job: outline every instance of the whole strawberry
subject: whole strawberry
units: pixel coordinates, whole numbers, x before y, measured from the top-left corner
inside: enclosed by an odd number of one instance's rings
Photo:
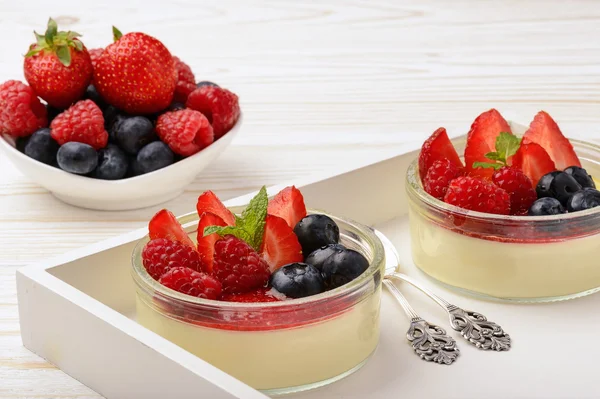
[[[50,18],[45,35],[35,34],[38,43],[30,45],[29,52],[25,55],[24,66],[24,74],[27,81],[37,95],[46,101],[49,105],[61,109],[66,108],[83,97],[84,92],[91,81],[93,72],[92,63],[88,51],[78,38],[80,34],[70,31],[66,32],[58,31],[56,22]]]
[[[99,94],[110,104],[130,114],[151,114],[165,109],[172,101],[177,80],[177,75],[172,55],[169,51],[159,40],[143,33],[135,32],[122,35],[117,29],[113,28],[115,42],[107,46],[95,62],[94,71],[94,83]]]

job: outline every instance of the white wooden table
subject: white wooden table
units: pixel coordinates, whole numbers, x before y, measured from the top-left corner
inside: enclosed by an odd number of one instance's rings
[[[385,0],[300,2],[259,0],[181,1],[113,1],[112,7],[96,1],[62,2],[0,0],[0,29],[1,41],[0,80],[22,79],[22,57],[33,38],[33,29],[43,32],[50,8],[60,26],[80,32],[88,49],[110,43],[113,23],[124,32],[138,30],[154,35],[193,67],[197,78],[212,80],[239,93],[246,122],[234,144],[190,186],[184,195],[164,205],[178,214],[192,210],[198,193],[210,188],[225,199],[271,184],[307,176],[314,172],[348,167],[397,152],[402,142],[421,140],[441,124],[452,130],[467,127],[477,114],[494,106],[508,118],[527,123],[540,108],[550,112],[569,136],[600,138],[600,2],[547,0],[531,1],[413,1]],[[74,208],[60,202],[16,170],[7,160],[0,158],[0,397],[90,398],[99,396],[22,347],[19,328],[14,274],[18,267],[142,226],[158,208],[126,212],[96,212]]]

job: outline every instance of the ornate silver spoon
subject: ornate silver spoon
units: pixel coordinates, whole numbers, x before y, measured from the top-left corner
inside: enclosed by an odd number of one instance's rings
[[[385,279],[397,279],[409,283],[424,293],[445,309],[449,316],[451,327],[470,343],[478,348],[483,350],[506,351],[510,350],[511,346],[511,339],[509,334],[505,333],[501,326],[489,320],[482,314],[472,311],[463,309],[446,301],[418,283],[410,277],[396,271],[399,263],[399,257],[394,246],[385,235],[378,231],[374,230],[384,245],[386,258],[386,264]]]
[[[410,319],[411,323],[407,334],[407,338],[411,344],[415,352],[421,359],[440,364],[450,365],[456,360],[460,353],[458,348],[454,339],[446,334],[445,330],[438,326],[427,322],[418,315],[391,280],[385,278],[383,281],[384,286],[389,290],[402,307]]]

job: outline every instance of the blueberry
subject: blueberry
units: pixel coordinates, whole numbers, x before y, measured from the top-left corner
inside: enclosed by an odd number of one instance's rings
[[[557,175],[561,173],[560,171],[553,171],[543,176],[539,181],[536,187],[536,191],[538,198],[549,197],[553,196],[551,190],[550,192],[550,187],[552,182]]]
[[[584,188],[596,188],[595,184],[591,176],[587,172],[586,170],[580,167],[576,166],[572,166],[565,169],[564,172],[570,175]]]
[[[339,252],[345,249],[344,245],[338,244],[329,244],[318,249],[309,254],[305,259],[305,263],[312,265],[318,269],[318,270],[322,270],[322,266],[326,259],[335,253]]]
[[[557,199],[550,197],[544,197],[535,201],[531,206],[528,212],[528,216],[537,216],[554,215],[561,214],[565,213],[565,209],[561,203]]]
[[[59,148],[59,144],[51,137],[51,130],[48,128],[42,128],[33,133],[24,148],[24,153],[28,156],[40,162],[50,165],[54,163],[56,159],[57,152]]]
[[[139,164],[137,160],[137,156],[135,155],[128,155],[129,161],[129,166],[125,178],[134,177],[144,174],[143,173]]]
[[[167,111],[175,111],[185,109],[185,104],[177,102],[172,102],[166,110]]]
[[[28,144],[29,138],[32,136],[27,136],[23,137],[17,137],[15,145],[17,150],[23,153],[24,153],[27,142]]]
[[[562,172],[555,176],[550,186],[550,190],[552,193],[552,197],[556,198],[565,206],[570,197],[576,192],[581,190],[581,185],[576,181],[574,177],[566,173]]]
[[[47,113],[48,123],[51,123],[53,119],[61,113],[64,111],[46,104]]]
[[[317,249],[330,244],[337,244],[339,241],[339,229],[335,222],[326,215],[312,214],[305,217],[295,226],[294,231],[297,236],[302,248],[304,254],[310,254]]]
[[[117,180],[122,178],[126,175],[129,164],[129,160],[126,154],[115,144],[108,144],[107,147],[98,151],[98,165],[91,176],[93,177],[106,180]]]
[[[86,90],[85,94],[85,98],[88,99],[92,100],[100,109],[104,109],[107,105],[106,103],[100,95],[94,85],[89,85]]]
[[[174,161],[174,154],[166,144],[160,141],[155,141],[144,146],[137,155],[136,163],[136,167],[141,174],[148,173],[165,167],[171,165]]]
[[[326,259],[322,268],[322,274],[327,288],[332,289],[343,285],[353,280],[362,274],[369,266],[369,262],[363,255],[356,251],[349,249],[345,249],[335,253]]]
[[[198,88],[204,86],[209,86],[220,87],[217,84],[209,81],[201,81],[196,84],[197,89]]]
[[[300,298],[318,294],[323,292],[325,288],[322,275],[314,266],[304,263],[291,263],[280,268],[271,276],[270,285],[281,293],[291,298]]]
[[[121,116],[114,121],[112,128],[112,134],[116,140],[117,144],[126,152],[130,154],[137,154],[142,147],[151,142],[156,140],[156,136],[154,131],[154,127],[152,123],[148,118],[141,116]]]
[[[600,206],[600,191],[594,190],[588,190],[584,189],[572,195],[569,199],[567,203],[567,208],[569,212],[575,212],[593,208],[599,206]]]
[[[94,148],[87,144],[76,142],[67,142],[59,148],[57,155],[57,159],[59,167],[67,172],[84,175],[93,171],[96,167],[98,163],[98,154]]]
[[[111,140],[115,138],[113,137],[112,133],[112,129],[114,124],[121,115],[120,111],[115,107],[111,105],[109,105],[104,109],[103,114],[105,122],[105,128],[109,133],[110,137],[111,135]]]

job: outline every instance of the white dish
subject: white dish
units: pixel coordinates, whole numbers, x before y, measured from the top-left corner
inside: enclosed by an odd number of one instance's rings
[[[24,174],[48,190],[57,198],[71,205],[90,209],[111,211],[137,209],[151,206],[168,201],[180,195],[187,185],[191,183],[203,169],[215,160],[229,145],[241,128],[242,120],[242,114],[235,126],[227,133],[208,147],[198,153],[169,166],[147,174],[121,180],[112,181],[96,179],[69,173],[58,168],[47,165],[30,158],[16,149],[14,139],[6,135],[0,135],[0,151]]]

